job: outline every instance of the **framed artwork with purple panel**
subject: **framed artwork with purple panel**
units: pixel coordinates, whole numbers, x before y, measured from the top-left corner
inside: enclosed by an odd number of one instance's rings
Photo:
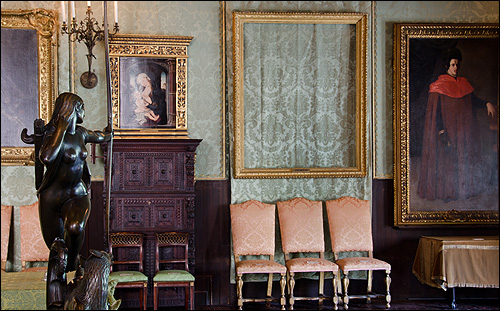
[[[1,17],[1,86],[1,165],[34,165],[34,147],[27,146],[21,139],[21,133],[24,128],[28,129],[28,133],[32,134],[34,130],[33,120],[40,118],[46,122],[50,119],[56,91],[56,82],[54,76],[54,65],[57,61],[56,53],[57,41],[57,20],[55,11],[40,9],[32,10],[1,10]]]

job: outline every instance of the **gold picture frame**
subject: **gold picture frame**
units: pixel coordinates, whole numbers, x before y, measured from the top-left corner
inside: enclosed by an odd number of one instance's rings
[[[112,92],[113,125],[116,139],[159,137],[171,138],[176,137],[188,137],[187,120],[187,48],[193,38],[192,36],[149,36],[129,34],[120,34],[110,36],[109,44],[110,68]],[[139,106],[141,102],[146,104],[145,111],[149,109],[148,103],[155,103],[152,98],[158,98],[160,108],[157,114],[153,113],[157,120],[147,123],[143,120],[144,114]],[[138,82],[141,77],[147,76],[152,85],[151,97],[143,101],[135,98],[142,91],[135,88],[134,83],[140,88]],[[153,94],[161,94],[161,98]],[[160,112],[164,116],[159,118]],[[136,119],[138,123],[131,123]]]
[[[290,13],[258,12],[233,12],[233,66],[234,72],[233,87],[234,145],[233,149],[234,167],[234,178],[321,178],[344,177],[362,177],[366,175],[366,123],[367,37],[367,14],[363,13],[304,13],[300,12]],[[355,59],[349,59],[355,68],[347,74],[355,86],[350,103],[355,111],[348,116],[356,121],[349,123],[352,136],[348,139],[352,146],[348,156],[350,163],[345,165],[326,165],[319,167],[250,167],[245,163],[245,105],[244,100],[245,86],[245,46],[250,46],[253,42],[245,42],[244,29],[250,24],[295,24],[299,25],[308,24],[324,27],[334,27],[340,31],[346,31],[354,43],[350,46],[342,46],[341,49],[349,49]],[[331,105],[339,104],[332,97]],[[265,65],[261,65],[260,69],[265,69]],[[340,120],[338,124],[346,120]],[[315,152],[313,149],[307,152]]]
[[[450,225],[499,225],[498,205],[498,115],[488,114],[486,101],[495,106],[498,114],[498,24],[420,24],[396,23],[394,27],[394,153],[394,226]],[[460,59],[458,74],[448,70],[452,59]],[[450,120],[459,120],[459,116],[472,117],[459,126]],[[473,88],[464,93],[456,93],[458,89],[465,90],[466,80]],[[461,87],[453,90],[443,87],[453,84]],[[469,109],[467,113],[459,113],[462,107]],[[440,84],[443,80],[451,84]],[[474,98],[487,99],[482,102]],[[475,101],[481,104],[473,106]],[[450,101],[456,101],[453,106]]]
[[[27,111],[35,117],[48,122],[51,116],[56,89],[55,67],[57,63],[57,13],[51,10],[39,9],[31,10],[1,10],[1,26],[2,30],[24,31],[31,30],[36,32],[36,42],[31,47],[28,42],[24,42],[23,49],[37,54],[37,74],[33,85],[23,85],[23,89],[37,89],[37,103],[22,103],[23,107],[15,107],[17,113]],[[1,165],[18,165],[30,166],[34,165],[34,147],[29,147],[21,141],[18,143],[14,143],[1,147]],[[28,128],[28,134],[33,134],[33,120],[24,120],[20,126],[15,123],[8,122],[2,118],[2,135],[16,136],[20,140],[22,128]],[[9,106],[8,99],[19,97],[19,92],[14,88],[10,88],[8,83],[2,83],[2,112]],[[2,55],[2,61],[16,62],[16,59],[8,60],[6,55]],[[18,62],[16,66],[29,66],[24,62]],[[3,41],[8,39],[2,36],[2,44],[9,44]],[[17,57],[14,51],[13,58]],[[30,71],[33,68],[25,68]],[[14,71],[21,72],[19,69]]]

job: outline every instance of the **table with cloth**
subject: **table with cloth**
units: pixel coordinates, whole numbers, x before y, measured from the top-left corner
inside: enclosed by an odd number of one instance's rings
[[[489,288],[499,288],[499,236],[421,236],[415,257],[412,270],[413,273],[421,283],[446,290],[449,288],[464,287]],[[452,306],[455,307],[454,295],[453,291]]]

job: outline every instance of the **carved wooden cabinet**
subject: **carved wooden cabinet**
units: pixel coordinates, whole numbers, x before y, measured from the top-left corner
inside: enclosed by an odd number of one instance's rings
[[[195,206],[194,177],[195,151],[201,140],[186,138],[128,138],[126,139],[114,139],[112,149],[113,156],[112,163],[112,176],[110,197],[109,224],[109,232],[140,232],[144,234],[144,272],[149,277],[148,294],[148,306],[152,306],[153,289],[152,282],[155,271],[155,247],[153,234],[157,232],[174,231],[189,232],[190,236],[189,245],[189,269],[194,276],[195,263],[194,222]],[[160,300],[160,306],[183,305],[183,293],[179,292]],[[135,307],[135,300],[122,299],[124,306]],[[104,180],[104,201],[107,191],[107,180]],[[107,145],[103,145],[105,159],[107,156]]]

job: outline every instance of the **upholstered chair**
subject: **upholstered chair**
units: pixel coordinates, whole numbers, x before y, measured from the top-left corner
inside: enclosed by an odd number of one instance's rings
[[[233,250],[235,265],[237,297],[237,303],[240,310],[242,310],[244,302],[264,302],[268,305],[273,301],[279,301],[281,305],[281,309],[284,310],[286,302],[285,295],[286,279],[286,267],[274,261],[275,247],[275,224],[276,210],[275,205],[265,203],[255,200],[250,200],[243,203],[230,205],[231,224],[232,236]],[[261,273],[268,274],[267,291],[266,298],[243,298],[243,282],[244,275]],[[280,284],[281,294],[279,298],[274,298],[272,294],[273,274],[280,274]]]
[[[384,261],[373,258],[373,247],[370,204],[369,200],[363,200],[352,197],[346,196],[335,200],[325,201],[326,205],[332,246],[334,257],[344,276],[342,281],[343,287],[343,301],[344,309],[348,309],[348,303],[351,298],[361,298],[366,299],[369,304],[372,298],[385,297],[386,303],[388,309],[391,301],[390,288],[391,277],[390,279],[391,265]],[[367,291],[365,295],[348,295],[349,273],[353,271],[367,271]],[[372,293],[372,279],[374,270],[381,270],[385,271],[385,275],[386,291],[385,295]],[[367,257],[350,257],[339,259],[339,252],[367,252]]]
[[[325,247],[323,225],[323,205],[322,201],[313,201],[303,198],[298,197],[287,201],[281,201],[277,202],[278,211],[282,244],[287,270],[287,280],[290,309],[293,310],[295,300],[318,300],[318,304],[322,305],[324,299],[332,299],[336,311],[338,302],[337,291],[337,285],[338,265],[324,258]],[[314,297],[297,297],[294,295],[295,279],[295,274],[301,272],[315,272],[319,274],[319,282],[318,295]],[[325,272],[329,272],[333,273],[332,284],[333,282],[333,297],[326,297],[324,294],[324,276]],[[305,257],[298,257],[299,252]]]

